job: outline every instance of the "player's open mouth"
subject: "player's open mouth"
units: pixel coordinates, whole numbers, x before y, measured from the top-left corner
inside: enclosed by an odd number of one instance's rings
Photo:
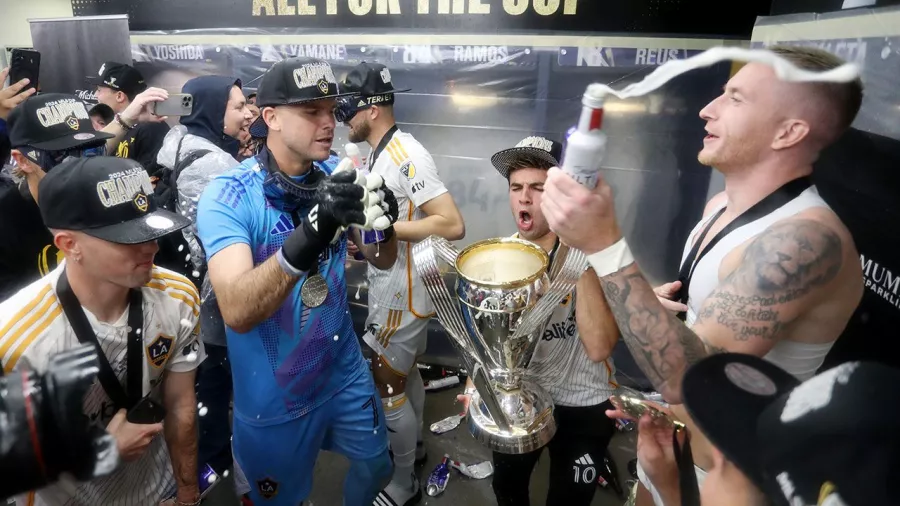
[[[527,231],[531,229],[533,225],[533,221],[532,216],[529,212],[525,211],[519,211],[517,218],[517,224],[520,229]]]
[[[715,140],[713,139],[718,139],[718,136],[709,133],[704,137],[704,141]]]

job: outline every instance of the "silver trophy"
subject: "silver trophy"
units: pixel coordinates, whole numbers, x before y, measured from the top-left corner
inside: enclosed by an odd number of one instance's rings
[[[559,245],[551,263],[550,257],[542,248],[530,242],[513,238],[499,238],[476,242],[460,252],[443,238],[432,236],[414,246],[414,264],[435,307],[438,318],[457,349],[477,389],[471,400],[467,424],[473,437],[495,451],[510,454],[527,453],[542,447],[554,436],[556,429],[551,398],[543,388],[525,377],[525,370],[550,317],[565,296],[570,293],[588,265],[582,252]],[[455,269],[457,275],[456,296],[451,295],[442,277],[438,258]]]

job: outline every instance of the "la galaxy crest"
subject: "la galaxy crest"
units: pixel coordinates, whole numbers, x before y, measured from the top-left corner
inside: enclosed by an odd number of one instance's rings
[[[416,169],[412,161],[408,161],[400,167],[400,171],[408,180],[412,180],[415,176],[416,172]]]
[[[270,478],[266,478],[257,481],[258,490],[261,496],[266,499],[271,499],[277,496],[278,490],[278,483]]]
[[[320,92],[324,95],[328,93],[328,90],[329,86],[327,80],[323,78],[317,82],[317,86]]]
[[[171,353],[174,342],[173,338],[167,335],[159,334],[156,338],[147,348],[148,357],[150,362],[154,367],[159,368],[163,366]]]
[[[143,213],[147,212],[149,205],[149,201],[147,196],[142,193],[137,193],[133,199],[133,203],[136,209]]]

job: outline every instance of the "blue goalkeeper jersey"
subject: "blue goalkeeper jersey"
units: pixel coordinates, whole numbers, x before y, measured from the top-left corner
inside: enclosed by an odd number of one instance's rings
[[[234,413],[242,422],[260,426],[273,425],[297,418],[315,409],[367,371],[349,311],[344,268],[347,248],[346,234],[342,234],[338,241],[329,245],[318,259],[318,270],[327,282],[329,292],[324,304],[311,309],[302,303],[299,291],[306,277],[300,279],[279,309],[271,316],[249,332],[242,334],[228,327],[226,331],[234,388]],[[223,249],[242,242],[250,247],[255,265],[261,264],[274,255],[294,229],[291,214],[272,206],[265,197],[263,184],[266,174],[254,157],[213,180],[204,191],[198,205],[198,232],[208,259],[212,258]],[[329,174],[335,164],[326,162],[317,166]]]

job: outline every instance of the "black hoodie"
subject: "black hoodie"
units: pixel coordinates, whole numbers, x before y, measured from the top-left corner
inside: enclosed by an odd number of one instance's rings
[[[210,75],[198,77],[187,81],[182,88],[182,93],[193,95],[193,108],[191,114],[181,118],[180,123],[186,127],[189,134],[204,138],[222,149],[233,157],[237,157],[240,142],[224,133],[224,117],[231,90],[233,86],[241,87],[241,81],[232,77]]]

